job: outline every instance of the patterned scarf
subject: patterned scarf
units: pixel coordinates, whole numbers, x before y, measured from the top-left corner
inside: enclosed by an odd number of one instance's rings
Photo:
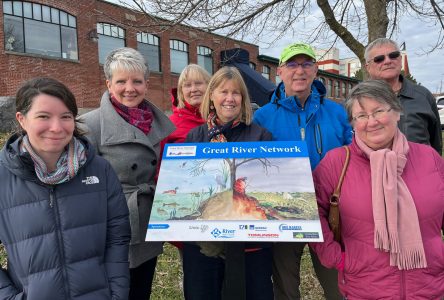
[[[208,138],[210,142],[227,142],[227,140],[224,134],[228,129],[234,128],[240,124],[240,120],[234,120],[225,124],[221,125],[217,125],[221,123],[217,116],[214,112],[211,112],[208,117],[207,121],[208,131]]]
[[[406,269],[423,268],[427,267],[427,265],[416,207],[410,191],[401,177],[406,163],[409,146],[406,138],[398,129],[395,134],[393,142],[392,149],[382,149],[375,151],[367,146],[356,134],[355,139],[358,146],[369,158],[371,171],[373,219],[375,224],[374,235],[374,246],[381,251],[390,252],[390,266],[396,266],[401,270]]]
[[[147,100],[144,99],[137,107],[128,107],[118,102],[116,98],[112,94],[110,98],[113,106],[116,111],[125,121],[141,130],[146,136],[150,131],[153,120],[153,114],[151,109],[148,104]]]
[[[74,137],[72,139],[61,155],[57,162],[55,171],[51,172],[47,169],[46,163],[39,157],[30,144],[28,136],[26,134],[22,140],[20,149],[22,153],[28,152],[33,160],[36,174],[40,181],[46,184],[53,185],[60,184],[68,181],[76,175],[78,171],[85,163],[87,159],[84,144]]]

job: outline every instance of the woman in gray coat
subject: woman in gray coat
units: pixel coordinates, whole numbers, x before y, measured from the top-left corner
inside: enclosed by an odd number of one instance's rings
[[[130,212],[131,238],[129,255],[130,267],[130,299],[149,299],[154,272],[158,255],[162,252],[162,242],[145,242],[145,238],[155,189],[155,177],[161,149],[161,141],[174,131],[174,126],[160,109],[145,99],[148,88],[148,80],[149,70],[142,55],[137,51],[131,48],[119,48],[111,52],[107,57],[104,65],[104,69],[108,90],[103,94],[99,108],[84,115],[83,119],[89,129],[87,135],[96,148],[99,154],[110,162],[117,174],[122,185]]]

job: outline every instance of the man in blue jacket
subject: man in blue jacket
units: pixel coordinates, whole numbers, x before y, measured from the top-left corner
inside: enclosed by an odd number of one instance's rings
[[[318,68],[316,62],[316,56],[313,49],[309,44],[297,43],[288,46],[282,51],[277,72],[282,80],[274,92],[269,103],[258,110],[254,116],[254,121],[271,132],[274,140],[287,141],[305,141],[307,144],[311,166],[313,170],[325,155],[328,150],[351,143],[352,130],[343,107],[325,97],[326,90],[322,82],[315,80]],[[300,299],[299,285],[300,281],[300,263],[305,243],[276,243],[274,247],[273,270],[273,279],[275,299],[280,300],[293,299]],[[311,252],[313,264],[319,280],[323,288],[326,299],[342,299],[337,286],[337,270],[323,268],[315,254]]]

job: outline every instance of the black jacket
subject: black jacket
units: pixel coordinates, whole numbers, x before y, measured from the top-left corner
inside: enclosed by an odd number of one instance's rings
[[[129,288],[128,248],[130,237],[130,231],[127,205],[118,179],[108,162],[96,155],[86,140],[81,140],[87,146],[87,161],[74,178],[67,182],[53,186],[46,185],[36,177],[33,163],[28,153],[18,155],[19,136],[12,136],[0,153],[0,240],[6,249],[8,257],[8,270],[0,269],[0,299],[61,300],[74,299],[78,300],[127,299]]]
[[[272,137],[271,133],[264,128],[254,123],[247,125],[244,123],[240,123],[239,125],[229,130],[224,134],[228,142],[237,142],[260,141],[271,141]],[[209,142],[208,135],[208,125],[206,124],[201,125],[201,126],[193,128],[188,134],[185,142]]]

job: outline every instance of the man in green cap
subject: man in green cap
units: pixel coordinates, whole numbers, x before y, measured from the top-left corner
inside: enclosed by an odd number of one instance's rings
[[[269,103],[257,110],[254,116],[254,122],[267,129],[272,133],[274,140],[287,141],[306,141],[312,170],[316,167],[328,150],[349,144],[352,138],[352,130],[343,107],[335,102],[325,98],[326,89],[321,81],[315,80],[317,73],[316,54],[310,45],[302,43],[296,43],[288,46],[282,51],[277,72],[282,81],[275,90]],[[284,242],[274,244],[273,273],[273,280],[275,300],[293,300],[302,298],[299,291],[300,277],[300,263],[305,243],[291,242]],[[320,263],[315,253],[311,252],[312,260],[318,278],[323,288],[326,299],[343,299],[338,290],[336,270],[324,268]]]

